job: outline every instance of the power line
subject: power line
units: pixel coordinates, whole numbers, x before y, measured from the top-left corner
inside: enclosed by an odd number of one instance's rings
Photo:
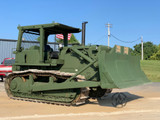
[[[95,42],[96,43],[102,40],[107,36],[105,35],[102,36],[102,37]]]
[[[137,40],[129,41],[125,41],[118,38],[112,34],[111,35],[112,37],[121,42],[128,43],[132,43],[140,40],[142,38],[135,39]]]

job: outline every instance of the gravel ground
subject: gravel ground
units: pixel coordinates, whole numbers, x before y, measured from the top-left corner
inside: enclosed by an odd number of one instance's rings
[[[133,87],[124,89],[117,89],[113,90],[113,93],[98,100],[90,100],[90,103],[80,106],[76,107],[72,107],[52,105],[36,103],[31,102],[21,101],[9,99],[4,91],[4,83],[0,82],[0,120],[52,120],[56,119],[55,120],[59,119],[64,120],[104,120],[108,119],[113,120],[146,120],[160,120],[160,83],[152,83],[140,86]],[[122,108],[116,108],[112,106],[112,102],[111,98],[114,93],[117,93],[115,92],[120,92],[124,93],[127,97],[128,101],[126,106]]]

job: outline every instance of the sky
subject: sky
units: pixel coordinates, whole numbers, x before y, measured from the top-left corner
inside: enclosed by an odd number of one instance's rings
[[[124,41],[133,41],[139,39],[137,42],[129,43],[121,42],[117,40],[112,36],[110,38],[110,46],[119,45],[133,48],[134,45],[141,43],[140,37],[143,36],[143,41],[145,42],[150,41],[157,45],[160,44],[160,0],[24,0],[0,0],[0,39],[18,39],[18,31],[17,26],[19,25],[23,26],[30,25],[43,24],[52,23],[53,21],[75,27],[81,28],[84,21],[88,21],[88,24],[86,26],[86,45],[90,44],[92,45],[96,44],[101,45],[108,45],[107,30],[106,23],[111,23],[113,28],[110,28],[111,34]],[[76,38],[81,42],[81,33],[75,34]]]

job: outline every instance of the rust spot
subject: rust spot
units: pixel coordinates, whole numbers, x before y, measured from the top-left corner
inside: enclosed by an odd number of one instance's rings
[[[124,54],[127,54],[128,56],[128,49],[129,51],[128,47],[124,47]]]
[[[26,80],[23,76],[22,79],[25,83],[26,81]]]
[[[116,46],[116,53],[120,53],[121,51],[121,46]]]

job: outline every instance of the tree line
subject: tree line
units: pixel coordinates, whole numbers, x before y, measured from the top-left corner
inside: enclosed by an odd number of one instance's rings
[[[146,60],[160,60],[160,43],[159,45],[155,45],[151,42],[144,42],[143,44],[144,58]],[[131,49],[132,56],[133,55],[139,55],[140,57],[141,53],[141,44],[136,44],[134,47],[134,49]]]

